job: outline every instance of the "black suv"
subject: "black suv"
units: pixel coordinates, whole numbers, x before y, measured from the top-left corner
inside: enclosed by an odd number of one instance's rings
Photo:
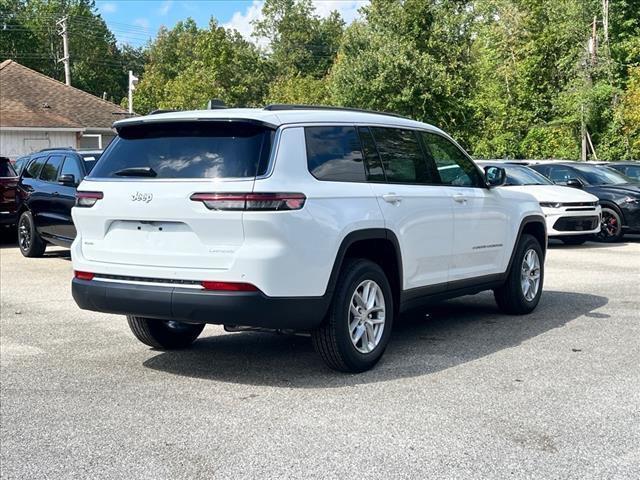
[[[20,250],[25,257],[42,256],[48,243],[69,248],[77,234],[71,217],[71,209],[75,203],[76,187],[91,170],[99,157],[99,152],[86,153],[67,148],[68,149],[47,149],[30,155],[23,161],[18,190],[21,213],[18,222],[18,237]]]
[[[601,232],[596,236],[599,240],[607,242],[620,241],[626,231],[640,231],[640,184],[610,168],[603,168],[597,165],[578,162],[548,162],[528,166],[541,173],[556,183],[582,189],[598,197],[602,208],[602,215]]]

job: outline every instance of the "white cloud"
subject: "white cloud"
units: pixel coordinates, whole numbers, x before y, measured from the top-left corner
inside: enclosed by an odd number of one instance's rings
[[[99,9],[101,13],[115,13],[117,10],[117,5],[114,3],[109,2],[107,3],[103,3],[99,5]]]
[[[246,39],[254,42],[260,46],[266,46],[267,40],[263,38],[257,39],[251,35],[253,31],[253,27],[252,22],[262,18],[262,8],[264,4],[264,0],[254,0],[251,5],[246,8],[244,12],[240,11],[236,11],[228,22],[223,25],[223,27],[237,30]],[[370,0],[313,0],[313,4],[318,15],[322,17],[327,17],[332,11],[337,10],[348,25],[359,17],[358,9],[368,4]]]
[[[138,18],[133,21],[133,25],[138,26],[143,28],[148,31],[150,24],[149,19],[145,18]]]
[[[163,1],[159,9],[158,10],[158,14],[162,15],[163,16],[167,15],[171,8],[173,4],[173,0],[166,0],[164,1]]]

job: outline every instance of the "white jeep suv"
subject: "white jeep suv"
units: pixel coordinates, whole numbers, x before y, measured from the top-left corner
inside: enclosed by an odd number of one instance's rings
[[[536,307],[542,292],[546,238],[545,220],[537,200],[528,194],[495,187],[505,182],[505,171],[497,166],[481,171],[451,138],[436,127],[392,115],[342,109],[274,105],[261,109],[223,109],[155,114],[115,122],[118,135],[79,187],[73,217],[78,233],[71,249],[75,274],[71,292],[82,309],[126,315],[133,334],[146,345],[166,349],[186,347],[198,337],[207,322],[233,329],[242,327],[310,332],[315,347],[330,368],[357,373],[373,367],[388,343],[394,321],[401,311],[435,301],[493,289],[499,307],[510,314],[526,314]]]

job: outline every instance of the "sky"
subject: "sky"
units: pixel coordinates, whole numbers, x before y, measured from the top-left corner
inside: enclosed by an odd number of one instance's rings
[[[161,26],[172,27],[179,21],[190,17],[194,19],[200,27],[206,27],[211,17],[215,17],[221,25],[238,30],[247,39],[263,45],[265,42],[251,36],[252,30],[251,21],[260,19],[263,0],[187,0],[183,1],[173,0],[98,0],[95,5],[105,21],[120,43],[127,43],[137,46],[145,45],[148,40],[153,38]],[[321,16],[327,16],[332,10],[338,10],[348,24],[358,17],[358,9],[369,2],[366,0],[313,0],[316,11]]]

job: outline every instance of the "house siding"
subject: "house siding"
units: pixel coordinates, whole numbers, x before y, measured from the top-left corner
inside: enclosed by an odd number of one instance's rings
[[[38,151],[44,148],[68,147],[77,148],[77,136],[76,132],[56,131],[37,131],[33,130],[25,131],[14,131],[7,129],[2,129],[0,132],[0,156],[4,156],[14,160],[21,156]]]

